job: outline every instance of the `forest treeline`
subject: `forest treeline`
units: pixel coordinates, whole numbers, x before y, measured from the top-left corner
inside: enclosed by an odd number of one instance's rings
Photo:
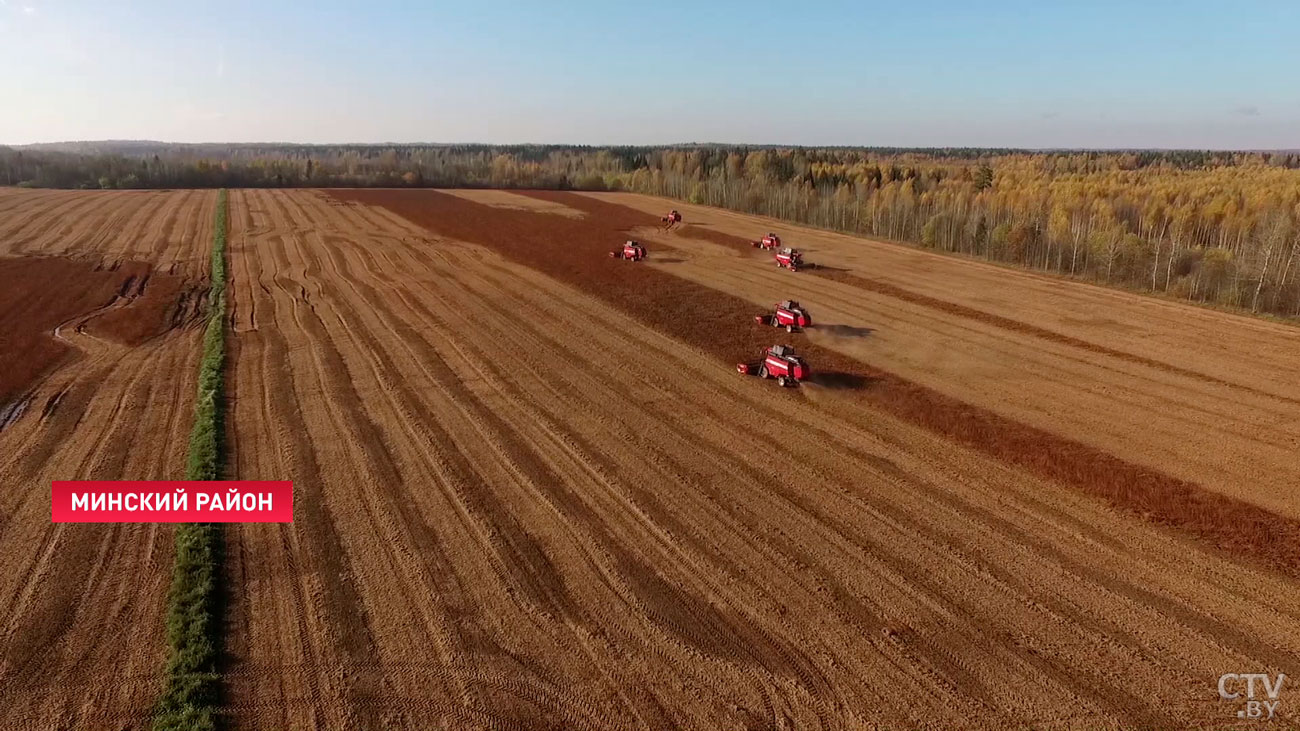
[[[309,146],[274,144],[175,145],[145,142],[108,142],[0,148],[0,184],[68,188],[269,187],[471,187],[624,190],[654,194],[843,231],[891,239],[1110,284],[1289,317],[1300,317],[1300,152],[1120,151],[1038,151],[971,149],[795,148],[712,145],[629,147],[437,145],[347,145]]]

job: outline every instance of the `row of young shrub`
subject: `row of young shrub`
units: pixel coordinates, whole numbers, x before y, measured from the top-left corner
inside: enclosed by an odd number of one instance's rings
[[[203,730],[217,728],[220,696],[219,658],[221,653],[221,602],[220,571],[222,536],[218,524],[182,524],[177,526],[173,570],[166,615],[168,654],[163,692],[155,710],[153,726],[156,730],[172,729]],[[197,481],[221,480],[223,417],[223,387],[225,354],[227,193],[224,189],[218,195],[211,263],[211,283],[201,365],[199,370],[195,419],[191,431],[185,479]]]

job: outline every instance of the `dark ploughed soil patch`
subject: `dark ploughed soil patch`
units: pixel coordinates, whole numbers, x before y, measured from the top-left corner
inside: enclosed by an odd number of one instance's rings
[[[1154,523],[1180,528],[1221,548],[1264,561],[1295,576],[1300,576],[1300,523],[1083,444],[1013,420],[808,342],[801,335],[776,334],[752,320],[762,310],[746,301],[645,265],[611,259],[608,255],[634,228],[659,225],[657,218],[634,209],[575,194],[552,192],[521,193],[584,211],[584,220],[490,207],[429,190],[348,190],[329,192],[341,200],[382,206],[440,235],[489,247],[517,262],[532,267],[614,305],[644,323],[720,358],[722,368],[750,358],[772,342],[794,342],[816,372],[826,373],[826,386],[863,399],[873,406],[978,451],[1104,499]],[[962,316],[1003,325],[1002,318],[842,272],[828,271],[820,274],[892,296],[936,306]],[[747,240],[697,226],[683,229],[682,235],[751,249]],[[1015,329],[1028,328],[1050,340],[1073,339],[1006,319]],[[796,397],[773,388],[773,397]],[[650,249],[651,260],[660,253]]]
[[[91,335],[132,346],[139,345],[171,329],[181,327],[201,319],[206,293],[206,286],[199,286],[179,276],[157,272],[133,278],[123,285],[118,301],[120,305],[103,310],[86,323],[84,330]]]
[[[25,257],[21,258],[0,258],[0,406],[10,403],[47,372],[56,367],[75,351],[70,345],[53,337],[54,329],[64,323],[100,311],[84,325],[86,333],[134,346],[175,326],[178,312],[197,307],[202,294],[186,288],[182,277],[164,274],[151,274],[151,266],[137,261],[98,267],[94,262],[56,257]],[[115,303],[121,306],[104,310]]]

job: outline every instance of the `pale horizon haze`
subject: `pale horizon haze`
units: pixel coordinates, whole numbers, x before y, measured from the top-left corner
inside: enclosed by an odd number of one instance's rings
[[[724,2],[599,3],[430,2],[426,3],[134,2],[107,4],[69,0],[0,0],[0,99],[0,144],[119,139],[206,142],[373,143],[383,142],[629,144],[708,142],[753,144],[1061,148],[1300,149],[1300,41],[1300,3],[1251,1],[1228,4],[1204,2],[835,2],[796,4]]]

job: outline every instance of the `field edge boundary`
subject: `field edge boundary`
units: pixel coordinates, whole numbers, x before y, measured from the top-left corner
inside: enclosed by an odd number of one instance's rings
[[[163,690],[153,711],[152,729],[191,729],[204,730],[217,729],[220,692],[219,660],[221,655],[221,606],[220,567],[222,550],[220,526],[213,524],[191,523],[176,526],[172,578],[167,600],[166,631],[168,652]],[[194,423],[190,434],[185,480],[208,481],[221,479],[224,368],[225,362],[227,190],[219,191],[215,213],[208,315],[198,376]]]

